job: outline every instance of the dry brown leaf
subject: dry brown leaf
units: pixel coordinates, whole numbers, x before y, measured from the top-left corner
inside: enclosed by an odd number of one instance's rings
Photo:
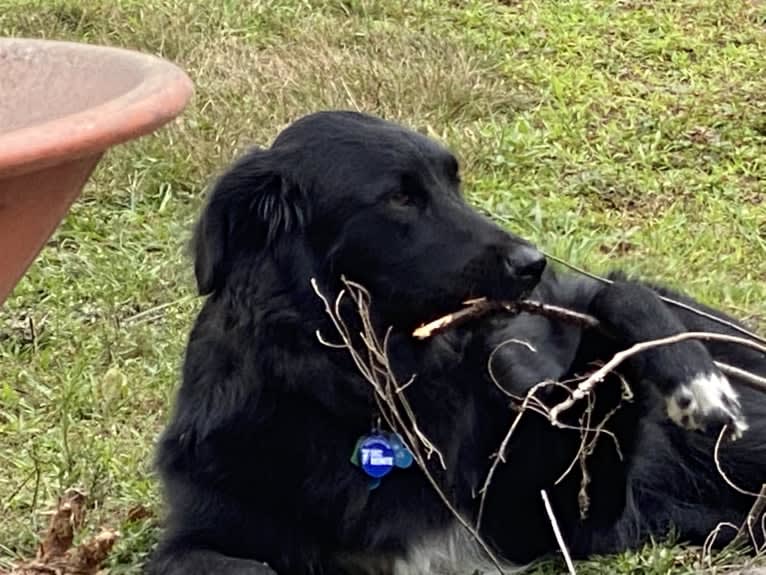
[[[0,575],[97,575],[113,547],[119,535],[116,531],[105,529],[98,534],[73,547],[75,533],[84,524],[86,495],[76,490],[69,490],[59,500],[55,510],[52,514],[45,535],[40,543],[36,558],[18,565],[9,572],[0,571]]]
[[[71,546],[74,539],[75,531],[81,526],[84,519],[84,506],[87,498],[83,493],[76,490],[69,490],[60,498],[55,511],[51,517],[46,534],[38,550],[37,559],[43,562],[47,562],[66,553]]]

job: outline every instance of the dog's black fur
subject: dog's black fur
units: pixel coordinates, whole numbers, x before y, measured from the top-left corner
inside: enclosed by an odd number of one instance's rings
[[[501,229],[469,207],[460,195],[457,160],[446,149],[424,136],[389,122],[352,112],[326,112],[304,117],[282,132],[269,150],[252,149],[219,179],[197,228],[195,270],[200,292],[208,297],[190,336],[174,415],[160,442],[158,460],[169,506],[167,531],[148,569],[153,574],[259,574],[456,573],[470,563],[470,543],[418,469],[395,470],[370,492],[365,475],[348,461],[358,438],[368,432],[376,409],[372,393],[345,351],[320,344],[316,331],[333,341],[335,334],[308,280],[316,278],[323,293],[334,299],[342,274],[370,290],[374,323],[380,331],[392,325],[391,364],[402,379],[418,374],[406,393],[424,431],[446,457],[446,471],[432,461],[435,476],[463,515],[475,519],[481,485],[514,413],[487,373],[489,352],[506,342],[494,356],[493,371],[505,389],[520,396],[544,379],[567,380],[636,342],[696,329],[739,335],[735,330],[659,300],[668,291],[615,276],[612,285],[553,272],[533,245]],[[766,398],[734,382],[735,393],[713,363],[717,359],[766,376],[766,356],[732,344],[685,342],[648,351],[622,369],[636,397],[621,407],[607,425],[620,445],[603,435],[588,460],[590,508],[583,520],[578,505],[580,466],[556,484],[579,448],[580,433],[553,428],[545,418],[530,413],[521,422],[487,497],[482,533],[498,555],[512,563],[527,562],[557,549],[539,494],[547,489],[571,552],[578,557],[622,550],[674,529],[682,540],[700,543],[720,521],[742,522],[754,499],[727,486],[711,459],[716,435],[723,423],[742,437],[721,447],[721,465],[738,486],[756,492],[766,477]],[[414,326],[457,308],[469,297],[519,298],[530,297],[595,315],[609,331],[585,330],[540,316],[497,317],[474,322],[420,343],[409,336]],[[622,388],[617,378],[597,386],[594,421],[618,403]],[[726,316],[684,298],[711,315]],[[525,340],[534,348],[506,341]],[[575,424],[580,410],[567,416]]]

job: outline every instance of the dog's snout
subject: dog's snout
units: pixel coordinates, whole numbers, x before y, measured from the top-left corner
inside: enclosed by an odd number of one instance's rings
[[[542,275],[547,263],[545,256],[539,251],[532,247],[525,246],[514,249],[507,257],[506,264],[509,272],[516,277],[526,279],[537,279]]]

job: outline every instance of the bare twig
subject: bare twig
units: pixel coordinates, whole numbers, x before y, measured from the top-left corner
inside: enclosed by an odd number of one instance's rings
[[[547,494],[546,490],[541,490],[541,496],[543,500],[546,512],[550,522],[557,542],[565,561],[569,575],[576,575],[576,571],[567,547],[564,540]]]
[[[194,296],[186,295],[178,299],[160,304],[131,315],[123,320],[123,324],[137,323],[158,319],[166,309],[182,304],[192,300]]]
[[[714,448],[713,456],[717,471],[724,481],[734,490],[741,494],[758,498],[762,497],[759,493],[755,493],[744,489],[738,486],[731,480],[723,469],[721,465],[719,454],[720,445],[729,425],[724,425],[719,434],[716,442]]]
[[[502,311],[513,314],[524,312],[562,319],[570,323],[576,323],[583,327],[597,327],[600,323],[594,317],[558,306],[546,304],[532,300],[507,301],[501,300],[489,300],[482,298],[468,302],[466,307],[458,311],[439,318],[419,327],[413,332],[413,336],[418,339],[426,339],[449,328],[458,326],[470,320],[476,319],[493,312]]]
[[[343,341],[343,344],[329,344],[334,348],[341,347],[347,350],[360,373],[372,386],[377,398],[387,405],[395,401],[389,391],[399,387],[388,363],[386,350],[382,349],[376,335],[367,331],[371,328],[367,303],[370,297],[360,286],[346,282],[347,289],[340,291],[332,307],[329,302],[321,293],[316,282],[313,278],[311,284],[315,292],[324,304],[325,310]],[[429,459],[435,452],[444,468],[444,458],[427,437],[420,432],[416,424],[409,425],[395,404],[391,410],[382,410],[381,414],[393,431],[401,430],[412,444],[424,447]],[[348,295],[354,302],[367,334],[360,333],[367,352],[366,358],[357,350],[349,330],[341,316],[341,306],[343,298]],[[408,405],[403,393],[396,397],[403,406]],[[320,343],[326,341],[318,331],[317,336]],[[389,339],[387,334],[383,344]],[[382,357],[384,363],[379,363]]]
[[[720,341],[734,343],[766,353],[766,347],[746,338],[722,334],[706,332],[685,332],[672,336],[638,343],[627,349],[617,353],[614,357],[580,384],[572,393],[570,397],[551,409],[551,417],[554,424],[558,426],[558,418],[561,413],[570,408],[578,401],[590,393],[595,385],[600,382],[626,360],[634,355],[653,348],[673,344],[692,339],[697,340]]]
[[[578,492],[578,506],[581,519],[586,520],[590,507],[590,497],[587,490],[591,480],[587,465],[588,458],[593,454],[602,433],[606,434],[613,439],[617,455],[621,461],[623,457],[617,437],[611,432],[605,429],[605,427],[613,415],[618,411],[622,404],[622,400],[614,407],[607,412],[596,426],[592,429],[592,419],[596,401],[596,395],[588,395],[587,400],[588,404],[580,418],[579,425],[581,436],[580,445],[571,463],[555,482],[556,486],[567,477],[577,463],[581,471],[580,488]],[[627,383],[623,381],[624,386],[628,390],[628,394],[623,394],[623,399],[633,396],[628,387]]]
[[[505,461],[505,456],[510,441],[522,417],[526,412],[530,400],[534,397],[534,393],[543,386],[548,385],[553,382],[541,382],[529,390],[513,421],[500,446],[497,452],[494,456],[493,462],[489,470],[484,483],[480,491],[481,496],[475,525],[477,530],[481,528],[487,494],[497,468],[500,463]]]
[[[736,531],[739,529],[738,526],[730,522],[719,522],[716,526],[707,536],[700,550],[701,561],[711,563],[712,561],[712,552],[717,538],[724,528]]]

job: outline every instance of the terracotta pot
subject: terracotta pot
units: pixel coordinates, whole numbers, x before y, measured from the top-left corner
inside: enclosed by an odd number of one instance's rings
[[[148,134],[178,115],[186,105],[192,93],[192,85],[187,75],[173,64],[155,57],[130,51],[91,45],[37,40],[0,38],[0,305],[4,301],[61,221],[105,151],[111,146]]]

